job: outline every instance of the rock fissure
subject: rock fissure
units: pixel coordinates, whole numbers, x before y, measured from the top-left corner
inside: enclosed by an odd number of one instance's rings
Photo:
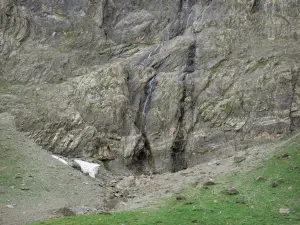
[[[186,78],[187,74],[184,74],[183,81],[182,79],[183,87],[182,96],[179,102],[178,119],[177,123],[176,134],[173,142],[171,148],[171,161],[172,163],[171,168],[171,172],[176,172],[187,168],[187,162],[185,157],[186,135],[184,127],[185,107],[186,91],[187,93],[186,86]]]
[[[292,113],[293,115],[293,109],[296,92],[296,90],[298,79],[299,72],[298,70],[296,71],[292,71],[292,94],[290,107],[289,112],[290,110],[289,114],[290,124],[290,132],[292,132],[296,129],[294,128],[295,126],[293,117]]]
[[[187,105],[186,101],[188,89],[187,86],[186,79],[189,73],[195,72],[195,64],[194,59],[195,61],[196,47],[194,42],[188,49],[188,55],[185,68],[184,73],[182,80],[182,95],[179,101],[178,118],[177,124],[176,133],[174,140],[171,147],[171,163],[172,161],[171,170],[173,172],[175,172],[186,169],[188,167],[185,152],[187,141],[187,136],[188,134],[186,130],[185,125],[186,105]]]
[[[260,3],[261,5],[261,0],[253,0],[253,2],[251,6],[250,12],[253,13],[257,13],[255,12],[259,11]]]

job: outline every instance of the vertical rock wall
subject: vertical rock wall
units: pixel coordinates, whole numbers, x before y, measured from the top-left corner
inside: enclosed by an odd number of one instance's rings
[[[0,112],[8,111],[14,115],[19,129],[25,132],[39,144],[55,153],[67,156],[91,157],[108,162],[109,167],[119,173],[131,171],[138,173],[176,171],[202,162],[207,157],[232,154],[258,142],[277,138],[299,129],[299,50],[299,1],[269,0],[197,0],[159,0],[147,1],[101,0],[33,1],[2,0],[0,6]]]

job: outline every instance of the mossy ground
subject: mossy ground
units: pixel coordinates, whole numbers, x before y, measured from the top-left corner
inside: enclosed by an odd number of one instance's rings
[[[246,171],[218,177],[216,180],[216,185],[211,186],[207,189],[194,185],[188,185],[182,189],[180,195],[184,196],[185,200],[179,201],[175,199],[177,195],[167,200],[165,204],[157,209],[153,210],[140,210],[134,211],[113,213],[108,215],[102,214],[70,217],[47,221],[33,223],[32,225],[44,224],[45,225],[73,225],[77,224],[92,225],[112,225],[116,224],[137,225],[162,224],[166,225],[210,224],[214,225],[221,224],[247,224],[252,225],[257,224],[261,225],[270,224],[300,224],[300,140],[299,138],[280,150],[276,151],[275,155],[265,161],[256,168]],[[239,195],[226,195],[222,193],[223,189],[234,187],[239,191]],[[282,214],[279,212],[280,208],[286,208],[290,210],[290,214]],[[272,182],[278,182],[278,187],[272,187]],[[265,178],[261,180],[257,180],[258,177]]]

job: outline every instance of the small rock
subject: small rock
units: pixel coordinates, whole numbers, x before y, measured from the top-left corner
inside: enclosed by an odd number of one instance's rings
[[[123,202],[118,203],[123,206],[127,206],[128,204],[127,203],[122,201]]]
[[[102,214],[111,215],[111,213],[106,211],[102,211],[97,213],[98,214]]]
[[[192,202],[186,202],[185,205],[192,205],[194,203]]]
[[[15,176],[15,179],[18,179],[23,178],[19,175]]]
[[[285,153],[280,157],[283,158],[289,158],[291,156],[287,153]]]
[[[187,199],[183,196],[178,196],[177,195],[176,200],[181,201]]]
[[[216,165],[219,165],[221,163],[219,161],[215,160],[210,162],[209,161],[208,166]]]
[[[280,208],[279,212],[282,214],[289,214],[290,212],[291,211],[287,208]]]
[[[111,185],[113,185],[118,189],[127,189],[127,188],[135,186],[135,180],[134,176],[130,176],[128,177],[123,177],[123,178],[120,182],[114,183],[116,182],[111,182]]]
[[[54,213],[62,216],[72,216],[76,215],[70,208],[65,207],[61,208]]]
[[[276,187],[280,184],[277,182],[272,182],[271,185],[272,187]]]
[[[121,195],[124,197],[128,197],[130,194],[130,192],[126,189],[122,191]]]
[[[231,189],[227,189],[221,192],[224,194],[231,195],[235,195],[239,194],[239,191],[238,190],[234,188],[229,188]]]
[[[193,184],[193,186],[197,186],[199,183],[199,181],[195,181]]]
[[[189,176],[189,173],[188,172],[184,172],[179,175],[185,176]]]
[[[15,207],[12,205],[6,205],[7,208],[13,209]]]
[[[212,180],[214,179],[210,179],[204,183],[204,186],[209,186],[217,184]]]
[[[114,193],[115,198],[116,197],[120,197],[120,193]]]
[[[28,191],[30,189],[26,187],[22,187],[21,190],[26,191]]]
[[[263,177],[258,177],[257,176],[256,181],[264,181],[266,179]]]
[[[240,163],[246,159],[246,157],[242,156],[235,156],[233,160],[234,160],[234,163]]]
[[[289,172],[292,172],[298,169],[298,166],[292,166],[289,168]]]
[[[280,184],[284,183],[284,179],[282,178],[280,178],[277,182]]]
[[[74,161],[70,163],[70,166],[74,168],[74,169],[81,170],[81,168],[79,164],[76,162]]]
[[[237,200],[236,203],[241,204],[245,204],[247,203],[243,200]]]
[[[132,198],[134,198],[138,196],[136,194],[132,194],[127,197]]]
[[[112,200],[108,200],[105,206],[106,206],[107,209],[110,210],[114,208],[119,204],[120,200],[118,199],[110,199]]]

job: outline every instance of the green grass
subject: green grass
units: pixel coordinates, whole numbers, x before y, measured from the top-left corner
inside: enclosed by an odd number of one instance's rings
[[[173,225],[205,224],[218,225],[228,224],[245,225],[277,225],[300,224],[300,139],[277,151],[275,155],[261,163],[258,168],[252,169],[248,171],[217,177],[216,182],[217,184],[206,189],[193,185],[188,185],[181,191],[180,195],[184,195],[186,199],[182,201],[177,201],[175,196],[167,200],[165,204],[160,209],[152,210],[143,210],[115,213],[108,215],[88,215],[62,218],[54,220],[34,223],[32,225],[42,224],[47,225],[117,225],[125,224],[128,225],[148,225],[152,224]],[[226,195],[221,193],[223,189],[234,187],[241,193],[237,195]],[[279,208],[286,208],[290,209],[290,214],[279,214]],[[276,187],[270,186],[272,182],[277,182],[280,184]],[[281,156],[285,153],[290,154],[286,159]],[[255,179],[262,176],[265,180],[261,181]]]

